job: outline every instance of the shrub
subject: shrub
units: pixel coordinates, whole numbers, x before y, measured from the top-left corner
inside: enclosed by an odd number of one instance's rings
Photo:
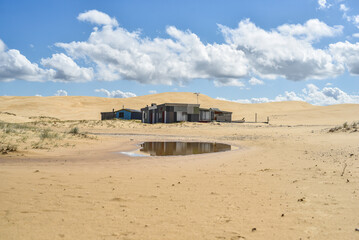
[[[71,134],[75,135],[79,134],[79,128],[77,127],[72,128],[69,132]]]
[[[7,154],[9,152],[13,152],[17,151],[17,145],[9,144],[5,145],[0,145],[0,153],[5,154]]]
[[[45,129],[40,135],[40,139],[42,140],[56,138],[58,137],[58,134],[56,133],[50,133],[52,132],[48,129]]]

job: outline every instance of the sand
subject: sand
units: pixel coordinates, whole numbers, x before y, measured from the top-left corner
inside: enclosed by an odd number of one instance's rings
[[[23,149],[19,142],[19,151],[0,156],[0,239],[355,239],[359,238],[359,203],[359,133],[351,131],[327,132],[336,125],[359,120],[359,105],[340,105],[320,107],[298,102],[290,102],[259,104],[242,104],[220,101],[201,95],[200,100],[211,106],[235,112],[233,118],[251,120],[256,112],[261,116],[270,116],[270,124],[254,123],[188,123],[148,125],[130,121],[99,121],[99,112],[122,108],[122,104],[134,108],[154,102],[184,102],[191,97],[196,101],[192,93],[169,93],[138,97],[130,99],[115,99],[84,97],[1,97],[0,120],[11,122],[37,122],[38,129],[49,128],[59,133],[77,125],[89,137],[95,133],[109,133],[118,135],[98,135],[94,138],[75,136],[68,136],[56,141],[72,143],[67,146],[51,147],[47,149]],[[139,143],[147,140],[211,141],[227,143],[239,147],[231,152],[169,157],[129,157],[118,152],[136,150]],[[43,115],[52,118],[29,118]],[[65,121],[71,119],[88,121]]]

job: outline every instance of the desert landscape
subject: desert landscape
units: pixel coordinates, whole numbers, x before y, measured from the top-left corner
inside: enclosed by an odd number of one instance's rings
[[[124,99],[91,97],[0,97],[0,239],[272,239],[359,239],[359,104],[316,106],[303,102],[277,102],[258,104],[246,104],[217,100],[204,95],[198,96],[201,107],[214,107],[233,112],[233,120],[245,119],[246,123],[186,122],[167,124],[146,124],[132,120],[100,120],[100,112],[125,107],[137,109],[153,103],[197,103],[193,93],[176,92],[149,95]],[[180,156],[169,156],[133,157],[120,153],[137,150],[143,141],[187,141],[227,143],[233,146],[231,151],[214,153]],[[258,123],[254,122],[255,112],[258,116]],[[269,117],[269,124],[263,123]]]

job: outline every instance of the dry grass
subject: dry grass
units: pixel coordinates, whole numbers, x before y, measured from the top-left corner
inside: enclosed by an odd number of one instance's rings
[[[338,132],[356,132],[358,131],[358,127],[359,121],[358,122],[354,122],[350,124],[349,124],[346,122],[341,125],[334,127],[328,130],[330,131],[327,131],[331,133]]]
[[[50,118],[42,116],[43,117],[34,117],[34,119],[41,119],[40,121],[36,121],[25,123],[12,123],[0,121],[0,154],[14,153],[20,151],[31,151],[31,149],[40,149],[49,150],[60,147],[73,147],[78,142],[85,138],[91,140],[97,139],[97,137],[92,137],[85,133],[80,133],[79,126],[88,124],[87,121],[62,121],[54,119],[46,120]],[[94,121],[93,126],[98,125],[97,121]]]

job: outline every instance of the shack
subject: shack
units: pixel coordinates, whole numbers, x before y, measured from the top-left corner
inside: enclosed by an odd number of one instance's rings
[[[141,111],[133,109],[129,109],[125,108],[127,109],[122,109],[115,112],[116,114],[116,118],[120,119],[131,120],[136,119],[141,120]]]
[[[224,111],[219,110],[221,109],[215,108],[210,108],[211,113],[211,117],[212,121],[223,122],[231,122],[232,120],[232,112]]]
[[[210,122],[212,120],[211,117],[211,110],[209,109],[203,108],[199,108],[199,121],[202,122]]]
[[[116,116],[116,112],[115,114],[114,108],[112,112],[101,112],[101,120],[105,120],[114,119]]]
[[[166,103],[158,105],[152,102],[151,106],[147,106],[141,109],[142,117],[142,123],[171,123],[184,121],[195,122],[199,122],[199,104],[172,103]]]
[[[101,112],[101,120],[103,120],[116,119],[114,118],[127,120],[136,119],[141,120],[141,111],[133,109],[129,109],[125,108],[127,109],[123,109],[115,111],[114,112],[114,108],[112,112]]]

